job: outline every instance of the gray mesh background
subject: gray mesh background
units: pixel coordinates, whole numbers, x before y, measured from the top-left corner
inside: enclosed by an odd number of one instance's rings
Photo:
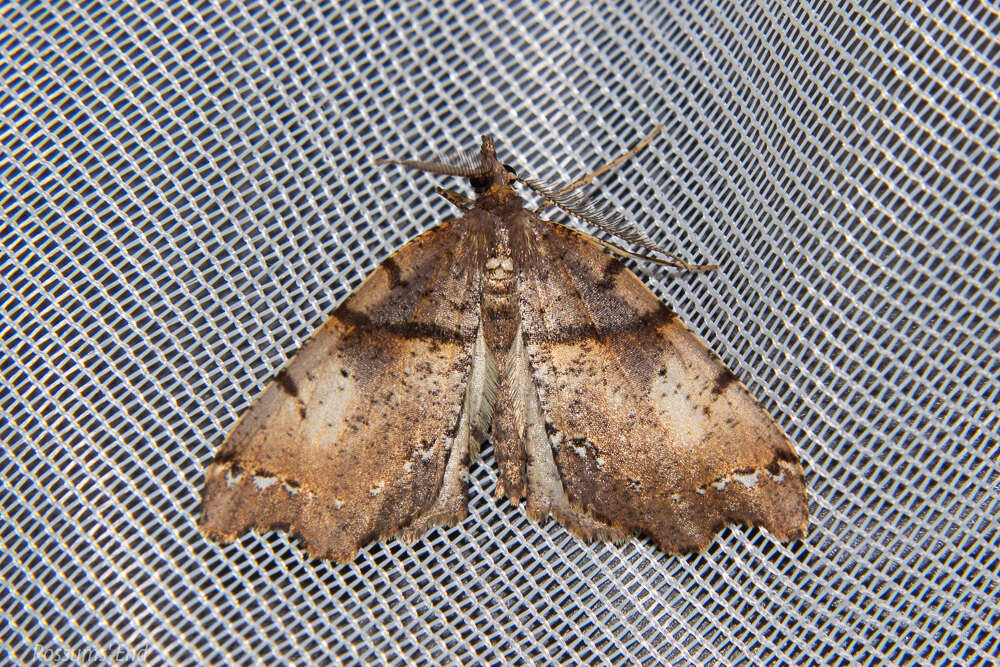
[[[508,1],[483,4],[180,2],[3,5],[0,11],[0,164],[2,319],[2,627],[4,648],[13,660],[200,661],[543,663],[989,662],[998,646],[998,335],[1000,15],[987,5],[638,3],[545,7]],[[664,135],[636,159],[601,179],[595,195],[620,207],[657,241],[721,271],[683,276],[640,262],[630,264],[742,377],[796,442],[806,464],[812,516],[808,539],[783,546],[761,531],[728,528],[701,555],[669,558],[646,541],[585,545],[554,524],[539,526],[493,495],[492,448],[474,464],[471,515],[459,528],[433,531],[414,545],[374,544],[347,567],[309,559],[285,534],[249,535],[225,549],[205,541],[195,525],[204,465],[243,409],[323,319],[388,253],[452,212],[432,188],[455,180],[371,166],[371,159],[473,147],[483,131],[494,133],[505,159],[544,179],[568,181],[624,150],[663,121]]]

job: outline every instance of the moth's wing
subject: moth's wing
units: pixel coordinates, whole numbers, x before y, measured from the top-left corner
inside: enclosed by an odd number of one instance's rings
[[[648,533],[665,551],[677,553],[703,549],[727,521],[763,527],[783,541],[802,536],[806,528],[808,513],[803,475],[798,456],[781,429],[713,352],[616,259],[608,255],[591,239],[559,225],[537,223],[524,227],[538,253],[535,261],[527,261],[521,283],[523,345],[551,449],[554,471],[535,470],[535,490],[529,473],[529,512],[539,487],[551,485],[536,502],[535,516],[550,506],[554,516],[583,537],[620,537],[623,532]],[[560,486],[574,511],[559,507]]]
[[[479,318],[479,277],[481,245],[476,224],[466,216],[416,237],[389,258],[335,311],[242,417],[207,468],[200,524],[206,535],[225,542],[250,529],[283,528],[301,536],[311,556],[350,561],[359,547],[377,538],[407,531],[412,538],[433,524],[455,523],[468,513],[464,471],[468,464],[471,424],[466,411],[468,384],[483,356],[474,357]]]

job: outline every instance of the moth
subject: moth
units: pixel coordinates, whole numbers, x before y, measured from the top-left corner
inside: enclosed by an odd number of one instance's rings
[[[669,554],[700,551],[727,522],[763,527],[782,541],[803,536],[808,516],[803,470],[795,450],[778,425],[718,357],[607,249],[685,269],[696,268],[661,250],[625,219],[577,194],[589,177],[559,190],[523,176],[498,160],[492,138],[483,136],[480,150],[431,161],[385,161],[426,171],[467,178],[477,197],[439,189],[461,215],[414,238],[382,263],[307,342],[236,424],[207,468],[199,525],[208,537],[227,543],[249,529],[284,529],[300,536],[311,556],[349,562],[365,544],[394,535],[411,542],[433,526],[453,526],[468,515],[468,467],[486,438],[492,439],[498,472],[497,495],[525,505],[529,517],[542,522],[551,516],[579,538],[621,540],[644,533]],[[540,218],[514,190],[519,183],[543,200],[631,244],[673,259],[631,251]]]

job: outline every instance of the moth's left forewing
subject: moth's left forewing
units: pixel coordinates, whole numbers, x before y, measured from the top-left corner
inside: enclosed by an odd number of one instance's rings
[[[437,227],[409,242],[384,262],[331,316],[240,419],[207,469],[200,524],[206,535],[227,542],[251,527],[262,530],[281,528],[299,534],[311,555],[349,562],[359,547],[379,538],[397,534],[414,537],[433,525],[454,523],[466,515],[465,469],[468,463],[473,427],[470,392],[478,396],[483,360],[475,355],[479,317],[477,288],[480,244],[474,223],[464,219]]]
[[[783,540],[803,534],[808,514],[799,457],[779,427],[720,360],[622,264],[585,236],[556,225],[538,223],[534,228],[537,257],[525,270],[522,288],[522,330],[556,465],[567,496],[574,505],[609,525],[649,534],[668,552],[681,552],[702,549],[727,521],[762,526]]]

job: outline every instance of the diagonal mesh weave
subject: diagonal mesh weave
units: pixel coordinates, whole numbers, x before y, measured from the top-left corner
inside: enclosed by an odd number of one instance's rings
[[[274,662],[612,663],[929,662],[985,663],[997,659],[998,646],[998,481],[1000,185],[1000,15],[987,5],[640,3],[627,0],[601,5],[486,4],[179,2],[5,4],[0,9],[0,417],[3,524],[0,557],[3,645],[13,661]],[[812,526],[806,540],[783,545],[760,531],[728,528],[700,555],[670,558],[644,540],[586,546],[555,524],[540,526],[491,494],[496,479],[490,446],[473,466],[471,515],[459,528],[433,531],[409,548],[396,542],[369,546],[348,567],[311,560],[285,534],[250,535],[224,549],[204,540],[195,523],[204,465],[247,404],[350,290],[405,240],[452,213],[432,188],[458,181],[371,165],[372,160],[474,148],[482,131],[496,135],[503,160],[548,181],[567,182],[628,148],[661,120],[664,136],[626,165],[600,179],[594,195],[624,211],[656,242],[721,271],[683,276],[638,261],[630,266],[720,354],[785,428],[807,464]]]

